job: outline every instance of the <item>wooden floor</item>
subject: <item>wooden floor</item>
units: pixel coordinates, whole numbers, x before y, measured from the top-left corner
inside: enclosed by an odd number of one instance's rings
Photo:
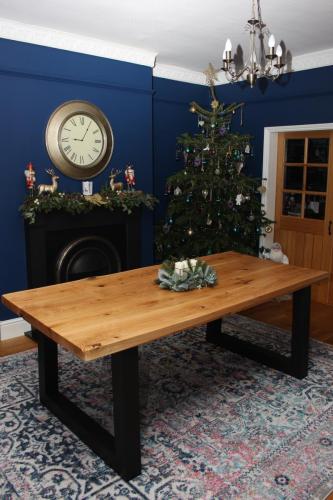
[[[282,328],[289,329],[291,325],[291,308],[292,304],[290,300],[288,301],[275,301],[267,303],[244,312],[244,315]],[[311,314],[311,336],[327,343],[333,344],[333,306],[328,306],[316,303],[312,303]],[[30,349],[35,348],[37,344],[26,337],[20,337],[13,339],[0,342],[0,356],[4,356]],[[333,500],[333,493],[326,498],[326,500]]]

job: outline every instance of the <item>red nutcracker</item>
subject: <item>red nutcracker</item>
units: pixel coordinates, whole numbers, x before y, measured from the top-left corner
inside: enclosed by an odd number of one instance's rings
[[[35,172],[33,168],[33,166],[31,162],[28,163],[27,168],[24,172],[26,179],[26,186],[31,195],[33,194],[34,186],[36,181],[36,177]]]
[[[129,164],[128,163],[124,172],[127,185],[127,189],[130,191],[134,191],[135,187],[135,172],[133,168],[133,165]]]

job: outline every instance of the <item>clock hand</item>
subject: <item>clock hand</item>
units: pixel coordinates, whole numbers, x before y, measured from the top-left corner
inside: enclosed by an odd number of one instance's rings
[[[87,133],[92,122],[91,120],[88,126],[82,139],[81,140],[82,143],[83,141],[84,140]]]

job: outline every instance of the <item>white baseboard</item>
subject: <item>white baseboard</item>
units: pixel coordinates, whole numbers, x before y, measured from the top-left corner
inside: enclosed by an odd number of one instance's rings
[[[31,330],[31,325],[22,318],[16,318],[7,320],[0,322],[0,341],[7,340],[15,337],[19,337],[24,335],[24,333]]]

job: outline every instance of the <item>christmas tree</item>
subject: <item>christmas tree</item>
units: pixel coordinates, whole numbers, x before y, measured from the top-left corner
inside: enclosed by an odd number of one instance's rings
[[[170,197],[165,221],[158,228],[156,240],[157,256],[163,259],[172,257],[177,258],[198,256],[230,250],[253,254],[257,254],[260,235],[271,230],[271,221],[265,217],[261,201],[261,194],[265,189],[261,179],[251,178],[243,173],[243,168],[247,158],[251,153],[250,136],[231,132],[232,119],[237,109],[241,109],[244,104],[232,104],[226,107],[216,99],[214,86],[215,72],[210,65],[206,73],[211,93],[211,109],[205,109],[195,102],[190,103],[190,111],[198,116],[199,133],[192,135],[185,133],[178,140],[177,155],[183,158],[184,168],[167,179],[167,192]]]

